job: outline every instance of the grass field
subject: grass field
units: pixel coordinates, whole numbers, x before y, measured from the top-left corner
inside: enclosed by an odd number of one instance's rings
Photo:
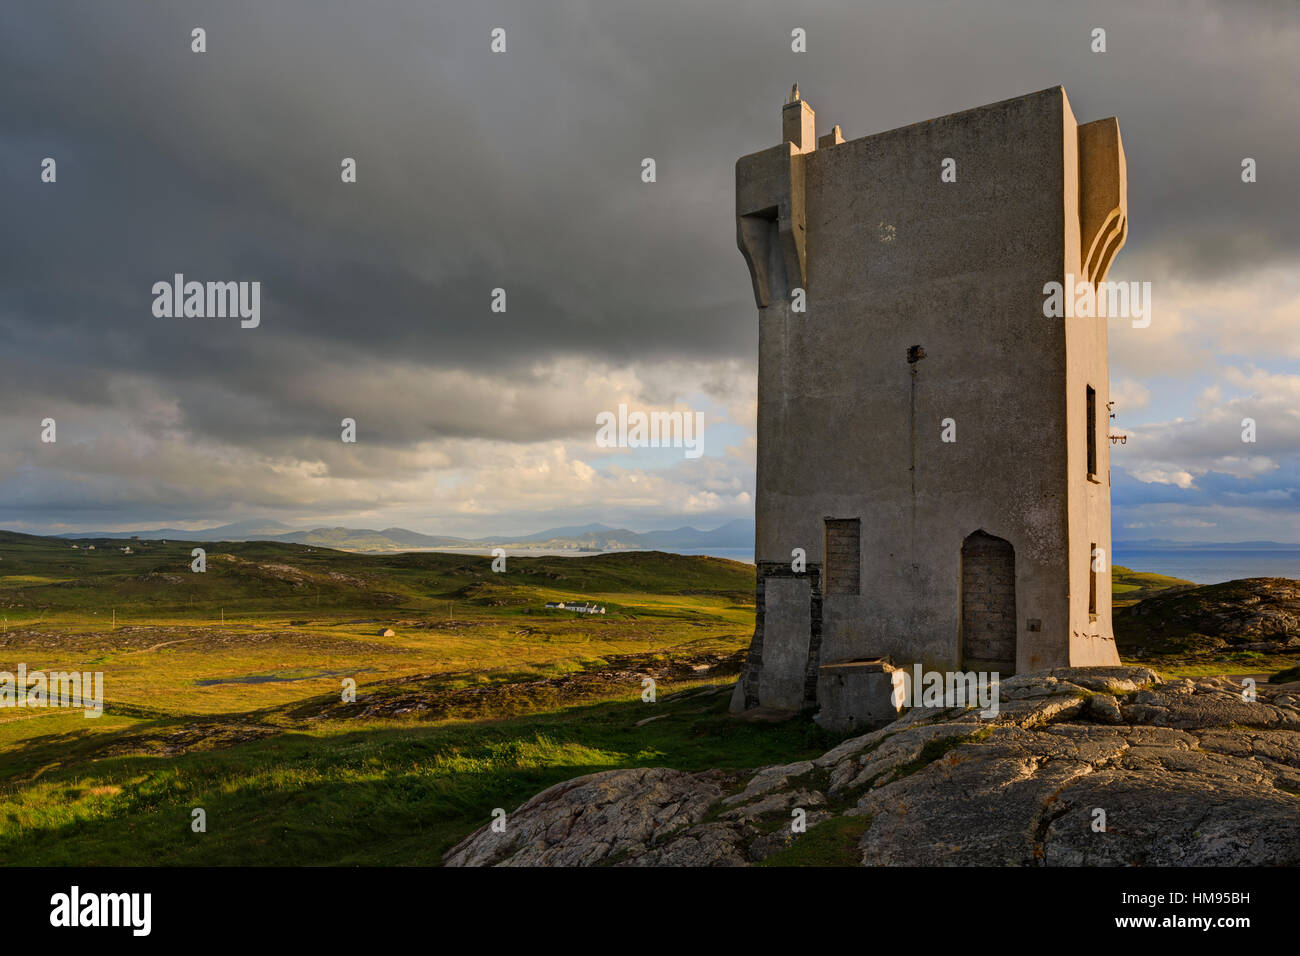
[[[105,672],[105,715],[89,720],[78,710],[0,710],[0,861],[10,864],[435,863],[451,844],[487,820],[495,807],[511,808],[542,787],[594,769],[663,763],[683,768],[744,768],[792,754],[811,755],[835,740],[804,719],[775,727],[725,717],[728,689],[753,629],[753,568],[719,559],[635,552],[588,558],[509,558],[504,575],[491,572],[491,559],[430,553],[370,557],[287,544],[207,543],[206,573],[190,571],[192,543],[93,541],[80,546],[0,533],[0,670],[97,670]],[[607,608],[603,616],[543,610],[546,601],[589,599]],[[656,703],[641,700],[645,674],[658,680]],[[207,833],[191,832],[191,810],[207,813]],[[356,703],[340,700],[344,677],[357,681]]]
[[[1189,587],[1195,586],[1192,581],[1146,572],[1138,572],[1122,566],[1112,566],[1112,606],[1117,607],[1127,606],[1172,588],[1184,586]]]
[[[106,713],[92,720],[75,710],[0,709],[0,863],[12,865],[430,864],[499,808],[510,810],[545,786],[600,769],[653,765],[734,771],[821,754],[838,740],[804,717],[775,725],[728,716],[729,691],[754,625],[754,568],[721,559],[650,553],[508,559],[504,575],[491,572],[491,559],[432,553],[366,556],[290,544],[206,543],[206,573],[190,571],[192,543],[102,541],[70,543],[0,532],[0,669],[103,671]],[[1115,568],[1116,604],[1185,582]],[[573,599],[601,603],[604,616],[543,610],[544,602]],[[772,861],[798,864],[816,849],[815,842]],[[657,681],[656,702],[641,700],[646,676]],[[192,830],[193,810],[206,813],[206,833]],[[357,682],[355,702],[341,698],[345,679]]]

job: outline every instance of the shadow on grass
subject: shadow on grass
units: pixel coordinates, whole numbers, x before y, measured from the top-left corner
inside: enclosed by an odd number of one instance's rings
[[[167,756],[114,756],[55,769],[27,788],[6,786],[0,796],[0,859],[11,865],[436,865],[449,847],[489,820],[495,807],[511,811],[545,787],[595,771],[638,766],[671,766],[682,770],[743,769],[819,755],[840,739],[804,719],[773,725],[734,719],[726,714],[729,687],[681,700],[599,702],[501,720],[360,729],[324,727],[312,732],[290,731],[218,750]],[[192,810],[206,811],[207,832],[192,833]],[[665,717],[637,727],[638,720],[663,713]]]

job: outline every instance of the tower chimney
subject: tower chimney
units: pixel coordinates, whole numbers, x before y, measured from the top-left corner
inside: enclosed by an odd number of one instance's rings
[[[813,151],[816,147],[815,122],[815,113],[811,106],[801,98],[797,82],[792,89],[790,99],[782,108],[783,141],[792,142],[800,153]]]

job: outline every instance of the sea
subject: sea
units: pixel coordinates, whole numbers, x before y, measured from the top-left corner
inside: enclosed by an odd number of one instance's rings
[[[1113,546],[1112,563],[1137,571],[1150,572],[1186,579],[1198,584],[1214,584],[1237,579],[1260,577],[1280,577],[1300,579],[1300,549],[1235,550],[1215,548],[1183,548],[1129,549],[1120,544]]]

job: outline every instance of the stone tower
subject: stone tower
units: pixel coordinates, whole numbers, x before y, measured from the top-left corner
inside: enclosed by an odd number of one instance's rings
[[[782,111],[782,144],[741,158],[736,166],[737,242],[750,271],[760,324],[756,522],[757,627],[732,708],[826,709],[828,684],[857,668],[922,665],[928,670],[1030,671],[1065,665],[1118,664],[1111,622],[1107,319],[1046,317],[1046,284],[1100,284],[1127,233],[1125,156],[1114,117],[1078,126],[1063,88],[1054,88],[847,142],[837,127],[817,140],[814,111],[795,89]]]

